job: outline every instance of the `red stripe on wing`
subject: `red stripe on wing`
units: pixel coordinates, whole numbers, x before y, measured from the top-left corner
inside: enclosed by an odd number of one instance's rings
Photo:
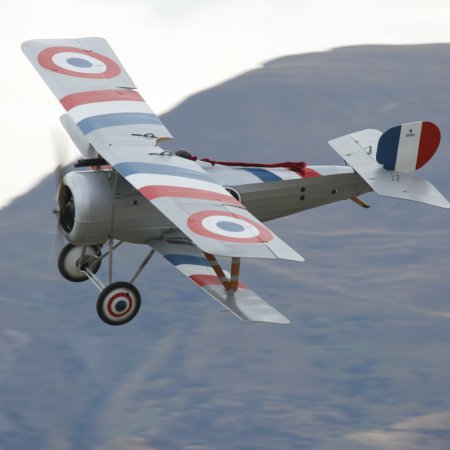
[[[144,100],[139,93],[135,91],[121,89],[123,90],[110,90],[88,91],[68,95],[59,100],[60,102],[67,111],[77,106],[85,104],[101,102],[112,101],[144,101]]]
[[[242,204],[230,195],[222,194],[205,190],[185,187],[168,186],[158,185],[154,185],[148,186],[139,189],[139,191],[143,196],[149,200],[152,200],[161,197],[176,197],[189,198],[213,201],[235,206],[242,207]]]
[[[198,274],[194,275],[190,275],[189,278],[191,278],[194,282],[200,286],[217,285],[221,285],[222,287],[222,283],[217,276],[213,275]],[[246,285],[240,282],[239,281],[238,288],[243,289],[249,289]]]

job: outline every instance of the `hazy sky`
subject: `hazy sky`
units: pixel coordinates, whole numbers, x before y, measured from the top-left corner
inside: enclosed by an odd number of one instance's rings
[[[0,13],[0,47],[2,66],[0,79],[3,89],[0,107],[2,150],[0,186],[0,208],[17,195],[29,189],[55,166],[55,161],[50,138],[50,126],[59,124],[62,108],[20,51],[20,44],[25,40],[35,38],[73,38],[91,36],[103,36],[109,41],[146,100],[156,113],[163,113],[191,94],[214,85],[244,71],[254,68],[266,61],[282,55],[324,50],[345,45],[376,43],[394,44],[450,42],[450,4],[448,0],[174,0],[73,0],[69,2],[58,0],[17,0],[2,2]],[[70,152],[75,156],[75,150],[69,145]]]

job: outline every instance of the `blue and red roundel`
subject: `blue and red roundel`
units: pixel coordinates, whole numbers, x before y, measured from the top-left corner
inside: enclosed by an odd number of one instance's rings
[[[117,63],[108,57],[99,53],[74,47],[50,47],[40,52],[38,56],[38,61],[41,66],[49,70],[65,75],[84,78],[112,78],[121,74],[121,68]]]
[[[440,141],[440,132],[438,127],[432,122],[414,122],[391,128],[382,135],[378,143],[376,158],[379,163],[383,165],[386,170],[393,170],[405,173],[409,173],[419,169],[427,163],[432,157],[438,148]]]
[[[227,212],[219,211],[209,210],[207,211],[202,211],[192,214],[188,219],[188,225],[191,230],[199,235],[223,241],[241,243],[258,243],[271,241],[273,237],[272,233],[266,228],[260,224],[249,219],[244,216]]]

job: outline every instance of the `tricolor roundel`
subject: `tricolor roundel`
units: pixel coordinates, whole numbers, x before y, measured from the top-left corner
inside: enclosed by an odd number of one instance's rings
[[[376,156],[377,162],[383,165],[386,170],[393,170],[404,173],[411,173],[425,165],[432,157],[438,148],[440,141],[440,133],[439,129],[434,123],[425,121],[405,124],[391,128],[381,136],[378,145]]]
[[[260,224],[249,219],[242,215],[219,211],[209,210],[207,211],[202,211],[192,214],[188,219],[188,225],[191,230],[197,234],[206,237],[229,242],[244,243],[255,243],[268,242],[273,239],[272,233],[266,228]]]
[[[49,70],[62,74],[75,77],[88,78],[112,78],[119,75],[121,72],[120,66],[110,58],[102,54],[74,47],[61,47],[50,47],[41,51],[38,56],[38,61],[41,66]]]

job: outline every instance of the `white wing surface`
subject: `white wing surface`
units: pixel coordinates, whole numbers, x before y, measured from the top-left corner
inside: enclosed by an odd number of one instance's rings
[[[288,324],[289,320],[261,298],[243,283],[239,282],[238,289],[231,293],[226,291],[205,256],[197,246],[191,242],[184,240],[157,239],[149,242],[149,244],[188,278],[235,315],[245,321],[276,323],[277,324]],[[229,277],[229,272],[224,273]]]
[[[103,38],[84,38],[69,40],[30,40],[22,45],[23,51],[63,106],[71,120],[94,149],[167,217],[204,252],[225,256],[268,258],[279,258],[300,261],[304,259],[248,212],[245,207],[216,182],[195,162],[163,152],[158,146],[159,142],[172,137],[166,127],[146,104],[110,46]],[[78,133],[77,144],[85,150],[86,146]]]

